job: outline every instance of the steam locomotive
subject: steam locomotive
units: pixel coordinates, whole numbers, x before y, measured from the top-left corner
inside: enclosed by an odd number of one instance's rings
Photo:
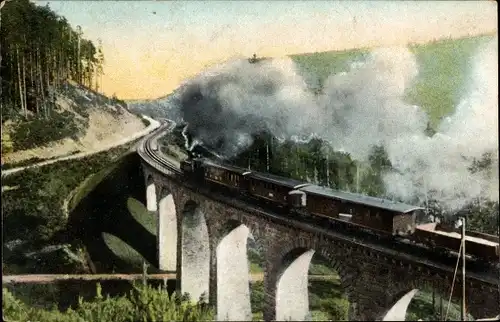
[[[333,221],[342,226],[349,231],[362,231],[386,238],[403,240],[419,243],[441,252],[458,251],[461,243],[461,236],[455,228],[439,223],[428,223],[423,208],[393,201],[340,191],[292,179],[254,171],[201,157],[194,156],[181,162],[181,171],[191,180],[204,184],[231,194],[240,194],[279,209],[291,216],[315,216]],[[489,262],[498,261],[500,254],[499,237],[476,232],[467,232],[466,243],[467,256],[482,262]]]

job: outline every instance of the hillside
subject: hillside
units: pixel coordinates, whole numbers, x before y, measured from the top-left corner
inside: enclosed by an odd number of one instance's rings
[[[49,119],[42,119],[33,117],[29,120],[8,120],[2,126],[2,146],[6,145],[12,147],[11,151],[2,154],[2,163],[7,164],[20,163],[32,159],[40,160],[53,158],[80,152],[89,152],[127,137],[132,134],[140,131],[146,127],[143,121],[137,116],[128,111],[125,104],[115,99],[108,98],[74,82],[68,81],[64,89],[56,94],[53,113]]]
[[[493,39],[494,35],[489,34],[455,39],[444,39],[422,44],[411,44],[407,46],[415,56],[419,70],[417,78],[406,93],[406,102],[422,107],[429,115],[431,119],[431,124],[434,128],[443,117],[452,113],[459,102],[468,82],[468,69],[471,57],[475,54],[480,45],[484,44]],[[300,73],[311,88],[316,89],[322,85],[329,75],[348,71],[350,64],[366,57],[372,49],[368,48],[361,48],[352,50],[309,53],[290,56],[295,62]]]

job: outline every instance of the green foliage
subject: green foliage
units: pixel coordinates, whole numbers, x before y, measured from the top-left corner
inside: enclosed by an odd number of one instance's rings
[[[448,304],[448,300],[446,297],[441,299],[439,295],[435,293],[434,305],[433,307],[432,291],[419,291],[410,303],[407,310],[406,319],[408,321],[415,321],[419,319],[426,321],[439,321],[444,320],[446,313]],[[456,321],[460,320],[460,306],[457,304],[452,302],[450,305],[446,321]],[[440,313],[441,309],[443,310],[442,318]],[[469,316],[468,320],[472,320],[470,316]]]
[[[264,300],[264,285],[262,281],[258,281],[252,284],[251,285],[251,299],[250,297],[252,312],[257,313],[262,312],[263,308]]]
[[[328,318],[328,320],[338,321],[343,320],[347,320],[347,315],[349,303],[348,302],[340,283],[340,279],[338,277],[337,279],[321,281],[310,281],[309,284],[310,293],[309,298],[311,311],[319,311],[325,314]]]
[[[65,111],[61,113],[54,113],[51,118],[39,117],[35,117],[26,122],[22,122],[17,126],[16,130],[12,133],[12,137],[14,145],[14,151],[31,149],[38,146],[42,146],[51,142],[69,137],[76,140],[81,132],[72,113],[68,111]]]
[[[472,231],[476,231],[498,236],[500,234],[499,229],[499,217],[499,203],[486,200],[477,199],[466,207],[466,208],[461,211],[465,213],[467,222],[466,225],[468,230]]]
[[[141,120],[142,122],[145,126],[146,127],[150,126],[150,121],[145,118],[141,117]]]
[[[4,318],[9,320],[20,321],[100,321],[104,322],[119,321],[202,321],[213,320],[213,312],[202,303],[193,303],[184,296],[179,296],[176,292],[169,296],[167,291],[161,288],[154,288],[149,285],[135,284],[129,294],[115,297],[103,296],[101,292],[101,287],[97,283],[97,295],[88,302],[80,298],[78,305],[75,309],[69,309],[64,312],[60,312],[55,308],[48,310],[29,306],[17,299],[4,287],[2,291],[4,297],[2,302]]]
[[[471,165],[468,169],[471,173],[475,173],[483,171],[489,171],[493,170],[491,168],[493,164],[493,153],[491,152],[486,152],[488,153],[484,153],[481,159],[475,159],[473,160]]]
[[[9,153],[13,151],[13,144],[12,139],[9,133],[7,132],[2,131],[1,144],[1,149],[2,153]]]
[[[382,148],[375,148],[370,158],[371,164],[363,165],[353,161],[348,153],[334,151],[327,142],[317,138],[313,139],[306,143],[296,143],[288,140],[282,143],[266,134],[262,134],[255,139],[251,147],[232,161],[236,165],[249,168],[256,171],[269,172],[274,174],[315,183],[337,189],[351,191],[358,191],[377,196],[383,195],[384,192],[381,175],[389,166],[387,155]],[[356,177],[359,170],[360,180]]]

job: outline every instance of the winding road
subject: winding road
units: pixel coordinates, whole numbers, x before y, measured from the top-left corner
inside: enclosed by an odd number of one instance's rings
[[[143,118],[150,122],[150,125],[143,130],[132,135],[96,150],[90,151],[69,155],[64,156],[44,161],[30,165],[7,170],[1,170],[1,176],[5,177],[14,173],[25,170],[25,169],[41,167],[47,165],[66,160],[77,159],[85,157],[105,151],[125,144],[135,140],[144,136],[150,133],[160,127],[161,123],[145,115],[142,115]]]

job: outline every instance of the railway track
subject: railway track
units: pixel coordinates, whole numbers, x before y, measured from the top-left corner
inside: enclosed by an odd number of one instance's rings
[[[157,140],[166,133],[171,131],[175,128],[176,124],[175,122],[168,120],[156,131],[144,138],[139,144],[138,152],[141,157],[152,166],[161,172],[163,172],[166,170],[174,174],[181,175],[182,173],[178,167],[172,162],[164,156],[159,155],[159,148]]]
[[[249,200],[229,198],[220,194],[214,194],[212,190],[197,186],[196,191],[216,201],[244,210],[250,210],[262,216],[269,218],[278,223],[289,225],[292,223],[295,227],[299,227],[304,230],[315,233],[319,232],[334,239],[339,240],[369,249],[390,257],[397,258],[426,266],[433,269],[441,270],[444,272],[453,273],[456,262],[456,258],[440,258],[441,254],[434,256],[428,250],[424,252],[421,246],[395,242],[393,243],[379,241],[370,236],[360,236],[359,234],[354,237],[347,232],[343,233],[337,230],[325,229],[325,224],[318,224],[319,220],[315,218],[309,218],[308,220],[292,218],[277,214],[261,207],[253,204]],[[144,139],[139,145],[138,152],[145,161],[161,173],[171,174],[173,178],[180,182],[189,189],[195,189],[193,185],[182,179],[183,173],[175,164],[160,152],[157,143],[158,138],[164,135],[165,132],[172,131],[176,125],[174,121],[167,121],[159,129]],[[499,281],[499,273],[498,268],[494,268],[484,271],[484,267],[475,268],[469,265],[467,275],[469,279],[474,279],[494,285],[498,285]]]

